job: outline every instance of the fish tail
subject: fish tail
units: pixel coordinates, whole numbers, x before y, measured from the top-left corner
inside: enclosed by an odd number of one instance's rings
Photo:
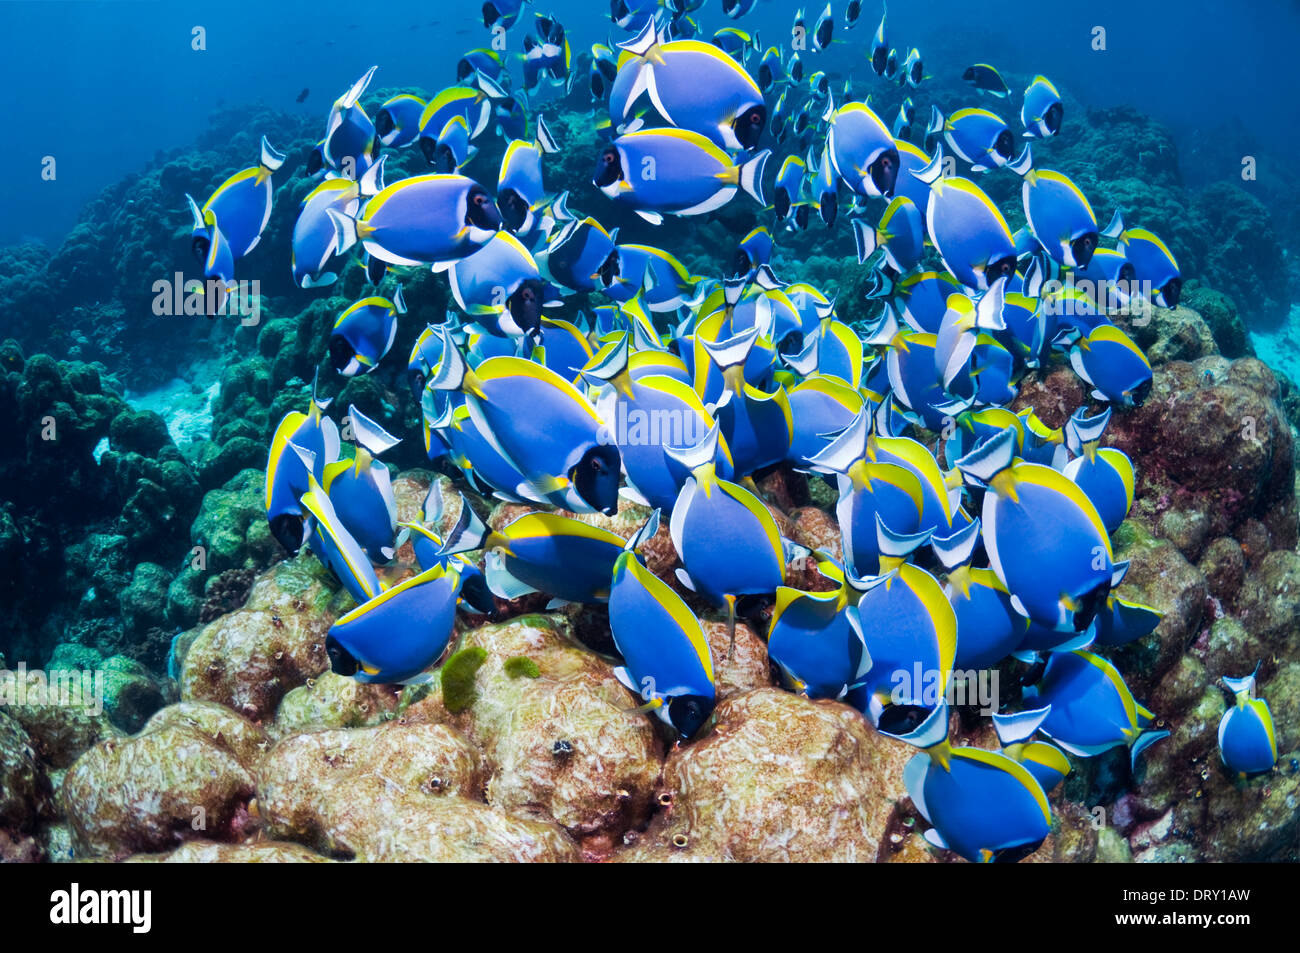
[[[763,150],[740,165],[739,170],[739,186],[761,206],[767,206],[763,191],[763,179],[766,166],[771,156],[771,150]]]

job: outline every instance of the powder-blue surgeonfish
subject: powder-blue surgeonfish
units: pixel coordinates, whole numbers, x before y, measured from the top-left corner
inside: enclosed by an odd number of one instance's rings
[[[1223,715],[1218,728],[1218,744],[1222,762],[1237,778],[1245,778],[1271,771],[1277,760],[1277,746],[1274,722],[1267,702],[1255,694],[1258,665],[1255,672],[1242,678],[1223,677],[1223,683],[1233,695],[1233,706]]]
[[[904,737],[921,712],[927,713],[944,700],[952,674],[958,639],[957,618],[941,584],[931,573],[907,560],[920,547],[930,541],[931,531],[905,535],[891,529],[877,516],[879,574],[883,580],[861,596],[858,607],[865,644],[873,663],[849,698],[850,703],[859,707],[879,730]]]
[[[426,101],[412,94],[402,92],[385,101],[377,112],[374,122],[376,132],[382,145],[388,148],[400,148],[409,145],[415,141],[420,132],[420,119],[427,104]]]
[[[1154,714],[1137,702],[1120,674],[1109,661],[1093,653],[1081,651],[1052,653],[1039,683],[1026,689],[1025,697],[1040,706],[1051,708],[1039,727],[1041,732],[1066,751],[1081,757],[1091,757],[1117,747],[1129,748],[1131,765],[1136,768],[1139,756],[1146,748],[1169,735],[1168,731],[1151,729]]]
[[[1063,116],[1063,107],[1060,96],[1055,87],[1045,76],[1037,75],[1024,92],[1024,99],[1021,112],[1021,122],[1025,129],[1024,138],[1048,138],[1056,135],[1060,132]]]
[[[1010,95],[1010,90],[1000,73],[994,66],[986,63],[978,63],[964,70],[962,79],[979,91],[1004,99]]]
[[[1181,272],[1177,261],[1167,245],[1155,234],[1145,229],[1127,227],[1120,212],[1116,211],[1110,223],[1101,234],[1118,240],[1118,250],[1132,267],[1134,280],[1150,286],[1152,299],[1162,307],[1175,308],[1181,299],[1182,287]]]
[[[768,653],[790,688],[813,699],[823,698],[840,699],[870,670],[871,660],[864,641],[858,611],[858,604],[863,593],[884,580],[880,577],[858,578],[849,575],[834,561],[823,560],[817,565],[820,575],[840,583],[838,589],[822,592],[807,592],[784,586],[778,589],[768,633]]]
[[[526,485],[518,491],[523,495],[543,499],[574,512],[603,512],[611,516],[616,510],[621,459],[617,447],[602,441],[602,421],[582,394],[569,381],[545,367],[517,357],[491,357],[472,370],[458,348],[445,345],[442,362],[429,383],[435,389],[464,392],[469,409],[481,432],[526,479]]]
[[[789,457],[798,469],[810,469],[814,458],[829,445],[834,435],[844,431],[863,408],[864,400],[858,390],[837,379],[814,374],[790,388],[786,393],[794,426]]]
[[[378,139],[375,126],[360,104],[360,98],[368,86],[378,66],[371,68],[332,104],[320,155],[324,167],[350,178],[360,178],[378,158]],[[309,163],[308,174],[314,173]]]
[[[956,615],[958,636],[954,667],[960,671],[993,667],[1017,650],[1024,638],[1029,622],[1012,607],[1009,592],[993,570],[970,565],[980,541],[980,522],[975,518],[964,527],[943,538],[931,537],[931,546],[946,571],[945,593]]]
[[[361,180],[361,193],[367,200],[354,217],[331,209],[328,213],[336,228],[339,253],[360,243],[369,255],[391,265],[413,265],[443,263],[465,257],[490,239],[501,228],[501,217],[490,195],[474,180],[461,175],[435,174],[405,178],[384,187],[382,180],[383,158]]]
[[[1040,784],[1044,792],[1050,794],[1072,770],[1069,760],[1063,752],[1053,744],[1035,738],[1040,726],[1050,713],[1050,708],[1046,707],[1018,712],[992,715],[992,721],[1002,749],[1002,753],[1023,765]]]
[[[785,220],[789,215],[793,206],[802,196],[808,172],[804,159],[796,155],[789,155],[782,163],[774,184],[773,195],[773,207],[779,220]]]
[[[1141,349],[1123,330],[1109,323],[1102,323],[1086,335],[1080,336],[1075,332],[1076,340],[1069,352],[1072,366],[1079,377],[1092,387],[1092,397],[1126,407],[1140,406],[1145,400],[1153,384],[1153,373],[1150,363]]]
[[[1067,422],[1065,430],[1067,448],[1075,456],[1064,468],[1063,473],[1081,487],[1096,507],[1108,532],[1114,533],[1128,514],[1135,496],[1135,474],[1132,462],[1125,453],[1117,448],[1100,446],[1100,441],[1113,412],[1108,408],[1096,416],[1088,417],[1085,408],[1081,408]]]
[[[471,134],[468,122],[464,116],[456,115],[447,120],[434,142],[430,163],[438,173],[449,174],[456,173],[477,155],[477,148],[470,143]]]
[[[905,139],[910,136],[913,123],[915,119],[915,104],[910,97],[905,99],[900,108],[891,130],[894,140]]]
[[[358,604],[363,604],[378,595],[383,590],[370,559],[340,519],[328,494],[313,473],[316,463],[312,452],[291,444],[290,451],[298,455],[308,473],[309,488],[300,501],[308,516],[307,541],[312,551],[323,564],[329,568],[339,582]]]
[[[1087,199],[1073,182],[1063,174],[1052,170],[1031,168],[1032,156],[1027,146],[1025,154],[1010,166],[1023,175],[1022,199],[1029,228],[1039,244],[1057,263],[1073,268],[1087,268],[1100,241],[1100,230],[1094,213]]]
[[[486,0],[482,5],[482,16],[484,28],[490,30],[497,26],[507,31],[513,27],[521,15],[523,6],[529,0]]]
[[[396,533],[396,507],[388,467],[377,460],[378,456],[399,443],[400,439],[388,433],[379,425],[350,405],[345,423],[350,427],[356,442],[352,459],[344,459],[326,465],[322,485],[341,523],[373,563],[382,564],[393,559]]]
[[[532,512],[516,518],[499,531],[490,531],[477,519],[468,521],[459,536],[449,537],[448,544],[458,550],[484,549],[486,573],[489,589],[499,597],[508,601],[537,590],[563,603],[603,603],[609,600],[614,566],[628,541],[610,531],[573,518],[552,513]],[[632,544],[638,547],[658,526],[655,520],[641,528]]]
[[[793,424],[789,403],[784,387],[779,386],[769,394],[745,381],[745,363],[764,329],[754,326],[726,340],[715,342],[701,339],[701,343],[710,360],[722,374],[727,389],[718,398],[713,411],[732,454],[737,474],[744,476],[784,460],[789,454]]]
[[[1015,243],[1009,227],[1001,212],[984,191],[972,181],[959,177],[941,177],[939,171],[943,156],[937,151],[930,168],[922,177],[931,186],[926,217],[930,238],[948,271],[966,287],[985,291],[999,278],[1012,276],[1016,271],[1017,259]]]
[[[934,105],[931,120],[927,133],[929,137],[943,137],[952,151],[976,172],[983,172],[1006,166],[1013,160],[1015,139],[1005,122],[996,114],[980,108],[965,108],[946,116]]]
[[[609,600],[609,630],[624,662],[614,670],[617,678],[645,702],[645,706],[674,729],[681,740],[695,737],[710,718],[717,698],[711,650],[698,619],[675,591],[647,569],[638,556],[630,549],[621,553],[614,564]]]
[[[763,54],[759,63],[757,83],[761,91],[765,93],[771,90],[773,86],[786,80],[785,65],[781,57],[781,50],[774,46],[768,48]]]
[[[291,411],[281,420],[272,438],[266,470],[265,508],[272,535],[290,554],[296,554],[305,540],[305,512],[299,500],[310,490],[309,476],[314,475],[317,482],[323,481],[325,467],[338,459],[341,445],[337,425],[325,413],[332,401],[317,398],[315,385],[308,412]],[[295,444],[310,453],[315,472],[309,472],[300,455],[293,448]]]
[[[734,20],[738,20],[744,17],[757,6],[759,0],[721,0],[721,5],[724,15]]]
[[[616,127],[626,127],[629,112],[643,93],[648,95],[656,110],[673,126],[703,135],[720,148],[734,150],[755,148],[766,127],[767,112],[762,91],[741,65],[714,44],[695,40],[666,41],[653,22],[648,24],[636,39],[619,45],[632,56],[620,58],[620,69],[633,71],[630,90],[621,115],[610,115]]]
[[[542,118],[538,117],[534,142],[516,140],[509,143],[503,155],[498,177],[496,202],[506,227],[517,234],[531,233],[534,226],[534,209],[538,207],[545,195],[542,177],[542,156],[557,153],[559,148]]]
[[[913,47],[909,52],[902,65],[899,72],[900,83],[912,88],[917,88],[924,79],[928,78],[925,74],[921,54],[917,48]]]
[[[1016,861],[1036,851],[1051,830],[1051,809],[1041,785],[1024,765],[1005,754],[972,747],[952,746],[948,738],[949,709],[946,703],[940,704],[923,724],[904,740],[923,750],[911,759],[904,770],[904,783],[915,807],[932,827],[924,835],[927,842],[977,863]]]
[[[1052,630],[1082,632],[1090,626],[1115,581],[1128,564],[1114,564],[1110,538],[1093,503],[1075,483],[1055,469],[1015,458],[1016,434],[1009,429],[993,437],[956,462],[963,475],[986,486],[981,515],[984,545],[992,567],[1012,595],[1012,602],[1018,612]]]
[[[332,329],[329,342],[329,350],[332,366],[342,376],[351,377],[372,372],[391,348],[397,332],[398,316],[407,312],[401,286],[398,286],[391,300],[380,296],[370,296],[356,301],[338,315]]]
[[[549,303],[558,303],[557,296],[547,288],[534,258],[516,236],[501,230],[474,253],[446,266],[453,298],[460,309],[470,316],[489,333],[517,338],[526,336],[540,341],[543,310]]]
[[[683,216],[702,215],[716,210],[728,203],[741,188],[761,205],[765,205],[762,189],[763,174],[770,152],[763,150],[737,164],[730,156],[700,134],[680,129],[653,129],[624,134],[602,150],[597,161],[593,182],[607,197],[627,206],[652,224],[661,224],[664,213]]]
[[[614,280],[618,263],[615,235],[608,231],[594,218],[589,217],[568,222],[550,237],[536,256],[539,265],[552,281],[575,291],[590,292],[609,285]]]
[[[293,232],[291,265],[295,284],[302,288],[325,287],[337,281],[337,271],[326,271],[327,264],[338,251],[336,230],[329,213],[331,209],[342,215],[355,215],[359,202],[359,190],[356,181],[343,177],[324,179],[303,199]]]
[[[734,650],[736,601],[743,595],[773,594],[785,581],[786,548],[774,518],[764,503],[746,488],[716,476],[716,461],[720,427],[716,425],[697,445],[684,451],[670,449],[665,451],[689,473],[673,506],[670,523],[671,538],[683,566],[677,572],[678,580],[712,604],[728,610],[729,655]]]
[[[455,552],[456,547],[445,540],[437,531],[442,522],[445,509],[440,480],[436,477],[431,483],[424,502],[420,520],[399,524],[398,547],[409,541],[421,573],[440,566],[457,571],[461,577],[461,598],[475,613],[491,616],[495,615],[496,609],[492,593],[488,590],[485,577],[472,558],[464,552]],[[448,539],[463,538],[463,527],[478,518],[461,495],[460,500],[460,516],[447,535]]]
[[[199,209],[200,214],[195,215],[196,231],[200,221],[205,225],[210,243],[214,238],[214,230],[219,229],[233,259],[237,260],[249,254],[257,245],[271,215],[273,196],[272,174],[284,164],[285,156],[275,151],[262,136],[259,164],[233,174],[219,186]],[[208,212],[215,220],[215,229],[209,219]],[[197,205],[187,195],[192,209]],[[197,245],[193,248],[197,257],[200,250]],[[202,248],[205,257],[208,248]]]
[[[828,104],[826,118],[830,125],[827,146],[837,175],[856,195],[892,198],[899,173],[899,153],[890,130],[865,102],[850,102],[832,111],[833,103]]]
[[[925,230],[924,215],[909,198],[897,196],[889,204],[874,227],[862,219],[852,219],[859,263],[865,263],[879,250],[887,263],[897,273],[906,274],[919,265],[924,252]]]
[[[439,659],[449,643],[454,629],[455,613],[462,580],[455,567],[436,566],[385,590],[340,618],[332,625],[326,639],[326,649],[333,673],[352,677],[361,683],[414,684],[429,680],[424,671]]]
[[[451,120],[457,116],[465,120],[471,140],[476,140],[491,127],[496,108],[508,99],[508,95],[500,85],[482,75],[476,74],[473,86],[457,85],[445,88],[428,100],[420,117],[416,144],[430,164],[437,161],[437,142]]]

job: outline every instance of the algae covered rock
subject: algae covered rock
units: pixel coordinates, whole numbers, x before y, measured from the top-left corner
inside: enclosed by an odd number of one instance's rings
[[[304,843],[329,856],[366,861],[524,861],[577,859],[577,849],[557,825],[493,809],[479,801],[485,775],[481,754],[461,733],[445,725],[391,722],[380,727],[320,731],[283,738],[266,756],[260,770],[258,806],[273,836]]]
[[[532,615],[477,629],[466,635],[461,650],[481,649],[484,658],[474,674],[474,694],[467,708],[453,719],[484,752],[490,772],[486,792],[489,805],[508,811],[536,809],[580,838],[588,838],[597,850],[648,816],[660,768],[661,744],[648,716],[627,711],[639,702],[613,677],[612,666],[572,641],[570,624],[554,616]],[[439,700],[429,699],[411,708],[411,716],[436,720],[451,719]],[[534,661],[539,678],[514,678],[506,671],[506,662],[521,656]]]
[[[398,686],[367,684],[327,671],[285,694],[269,730],[279,737],[324,728],[350,728],[376,725],[392,715],[398,708],[400,697]]]
[[[238,841],[248,834],[255,824],[247,806],[255,791],[253,776],[231,748],[220,744],[194,728],[179,724],[165,724],[127,739],[102,741],[80,758],[66,774],[61,795],[79,852],[116,858],[136,853],[169,850],[190,839]]]
[[[20,723],[0,710],[0,832],[8,832],[11,838],[33,830],[39,817],[49,808],[50,794],[49,784],[31,739]]]
[[[224,706],[209,702],[181,702],[166,707],[154,714],[143,729],[143,734],[166,727],[178,726],[194,730],[217,744],[230,749],[240,762],[249,766],[254,766],[267,746],[266,736],[260,728]]]
[[[908,747],[875,734],[858,712],[836,702],[810,700],[772,688],[763,688],[727,699],[718,706],[716,727],[707,736],[672,751],[665,764],[660,799],[667,806],[636,845],[618,858],[634,861],[680,859],[719,861],[875,861],[896,799],[903,797],[902,767],[914,752]]]
[[[263,841],[251,844],[230,844],[192,841],[172,851],[158,854],[139,854],[128,857],[123,862],[134,863],[331,863],[330,859],[292,842]]]
[[[225,705],[256,722],[270,721],[285,694],[330,668],[324,644],[329,628],[351,599],[339,593],[314,557],[304,554],[276,565],[256,582],[243,609],[218,618],[197,632],[185,651],[179,680],[182,700],[211,700]]]

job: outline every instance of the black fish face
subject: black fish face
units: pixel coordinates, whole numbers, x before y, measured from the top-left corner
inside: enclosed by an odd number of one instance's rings
[[[495,5],[491,2],[485,2],[481,9],[483,21],[485,29],[491,29],[494,23],[499,19],[500,15]]]
[[[1161,289],[1160,294],[1166,308],[1173,308],[1177,306],[1181,298],[1182,281],[1181,278],[1175,277],[1168,282]]]
[[[470,62],[463,58],[458,62],[456,74],[458,82],[462,82],[474,72],[474,68]]]
[[[760,104],[749,108],[733,121],[732,127],[738,140],[744,149],[751,150],[757,146],[764,130],[767,114],[765,106]]]
[[[871,60],[872,69],[877,75],[881,76],[885,75],[889,59],[888,52],[882,48],[877,48],[873,53]]]
[[[476,573],[465,577],[461,591],[461,597],[470,607],[480,614],[495,618],[497,614],[495,600],[489,589],[484,576]]]
[[[1052,134],[1058,134],[1062,126],[1063,116],[1063,105],[1059,103],[1054,103],[1048,110],[1044,117],[1044,121],[1047,127]]]
[[[779,187],[774,190],[773,202],[774,210],[779,220],[783,219],[788,215],[791,204],[791,200],[788,192],[785,188]]]
[[[309,176],[314,175],[323,169],[324,165],[324,158],[322,148],[318,146],[312,150],[307,159],[305,174]]]
[[[191,243],[191,250],[194,257],[200,264],[205,264],[207,259],[211,244],[210,240],[206,235],[198,234],[193,237]]]
[[[593,175],[593,182],[599,189],[612,185],[624,176],[618,151],[611,145],[602,150],[597,160],[595,171]]]
[[[962,73],[962,78],[964,81],[974,83],[976,79],[975,67],[969,67]]]
[[[900,158],[896,149],[888,149],[879,156],[870,166],[868,170],[873,184],[883,197],[889,198],[893,196],[900,167]]]
[[[991,263],[987,267],[985,272],[986,282],[990,286],[1000,278],[1013,276],[1016,272],[1017,260],[1014,254]]]
[[[434,148],[433,166],[438,173],[451,174],[456,171],[456,158],[452,149],[447,144],[437,144]]]
[[[1149,396],[1153,385],[1153,379],[1149,378],[1131,392],[1130,397],[1134,407],[1141,407]]]
[[[418,140],[419,147],[427,162],[431,165],[437,166],[438,161],[438,145],[436,140],[422,135]]]
[[[370,256],[366,263],[366,270],[367,280],[374,285],[378,285],[386,274],[387,268],[387,264],[380,259]]]
[[[331,363],[336,372],[342,373],[356,355],[354,350],[347,340],[340,335],[332,335],[329,341],[328,347]]]
[[[281,513],[270,519],[270,526],[271,534],[290,555],[296,555],[303,543],[305,520],[301,513]]]
[[[771,68],[765,63],[760,65],[758,80],[758,84],[761,90],[766,91],[771,87],[773,79]]]
[[[1095,587],[1080,600],[1080,607],[1073,615],[1073,627],[1076,632],[1084,632],[1089,628],[1108,598],[1110,590],[1110,581],[1106,580]]]
[[[587,451],[569,475],[580,498],[589,505],[606,515],[612,516],[617,513],[621,458],[618,448],[611,444],[594,446]]]
[[[834,24],[832,20],[828,18],[822,22],[816,32],[815,40],[819,48],[824,49],[830,45],[833,35]]]
[[[837,216],[838,208],[838,198],[835,193],[829,192],[822,195],[819,202],[819,208],[820,216],[822,220],[828,228],[833,226]]]
[[[715,700],[703,696],[693,695],[682,695],[671,698],[668,702],[668,712],[669,720],[682,738],[689,740],[699,733],[712,714]]]
[[[730,274],[727,276],[733,278],[747,276],[753,267],[751,259],[747,252],[743,249],[738,248],[735,253],[732,260]]]
[[[467,199],[467,206],[466,223],[481,229],[490,231],[499,230],[503,222],[500,213],[492,199],[481,186],[475,185],[470,189]]]
[[[609,254],[604,261],[598,271],[601,280],[607,288],[620,274],[620,267],[618,251],[614,249]]]
[[[796,209],[795,216],[795,223],[800,230],[806,230],[809,224],[810,212],[810,206],[806,204],[800,206]]]
[[[924,706],[899,704],[886,706],[879,717],[878,730],[884,733],[895,735],[906,735],[920,727],[931,714],[933,709]]]
[[[395,129],[395,122],[388,109],[381,109],[376,115],[374,123],[376,133],[381,137],[386,136]]]
[[[507,307],[517,327],[526,334],[540,332],[543,304],[543,291],[542,282],[538,279],[528,279],[507,299]]]
[[[497,204],[506,228],[512,232],[516,232],[524,225],[530,209],[527,202],[514,189],[504,189],[498,193]]]
[[[1012,158],[1014,146],[1014,139],[1012,134],[1009,129],[1004,129],[997,137],[994,144],[994,151],[1008,161]]]
[[[794,356],[800,354],[803,350],[805,346],[803,332],[797,329],[789,332],[782,338],[778,344],[778,353],[785,356]]]
[[[332,635],[327,635],[326,644],[326,651],[331,663],[331,671],[335,674],[346,677],[353,676],[360,670],[360,666],[356,658]]]
[[[1095,232],[1089,232],[1073,240],[1070,245],[1073,259],[1077,268],[1087,268],[1099,243],[1099,234]]]
[[[413,397],[418,402],[422,397],[426,381],[426,376],[422,370],[413,370],[408,372],[408,384]]]

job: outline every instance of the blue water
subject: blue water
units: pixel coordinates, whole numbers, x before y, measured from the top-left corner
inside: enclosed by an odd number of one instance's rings
[[[450,66],[463,50],[485,43],[478,4],[398,0],[373,4],[292,1],[200,3],[183,0],[19,0],[0,4],[0,62],[5,63],[1,97],[8,137],[0,159],[0,245],[35,238],[57,246],[85,202],[122,175],[141,169],[156,153],[187,145],[202,131],[214,108],[261,101],[281,109],[323,117],[333,99],[370,65],[381,64],[372,89],[412,84],[438,90],[449,81]],[[1205,182],[1238,174],[1236,162],[1215,158],[1222,167],[1197,168],[1198,140],[1229,122],[1233,148],[1209,152],[1217,156],[1266,152],[1295,175],[1300,141],[1294,106],[1300,99],[1300,62],[1294,52],[1300,33],[1300,5],[1292,0],[1254,0],[1232,5],[1206,0],[1097,0],[1087,3],[938,0],[923,3],[895,0],[890,6],[891,42],[904,51],[915,44],[932,65],[990,61],[1007,72],[1043,72],[1088,106],[1133,105],[1177,130],[1188,178]],[[864,51],[879,18],[879,6],[868,2],[855,30],[836,34],[848,42],[806,57],[811,67],[866,78]],[[532,8],[554,13],[567,27],[575,52],[611,34],[606,4],[595,0],[554,0]],[[795,0],[764,0],[740,23],[773,45],[788,37]],[[707,33],[727,24],[718,0],[709,0],[694,16]],[[50,155],[58,162],[55,181],[41,180],[41,161]],[[191,50],[193,27],[206,28],[206,51]],[[1092,49],[1094,27],[1106,29],[1106,51]],[[511,49],[518,51],[528,24],[510,31]],[[311,91],[304,104],[294,102],[303,87]],[[819,5],[808,3],[810,23]]]

